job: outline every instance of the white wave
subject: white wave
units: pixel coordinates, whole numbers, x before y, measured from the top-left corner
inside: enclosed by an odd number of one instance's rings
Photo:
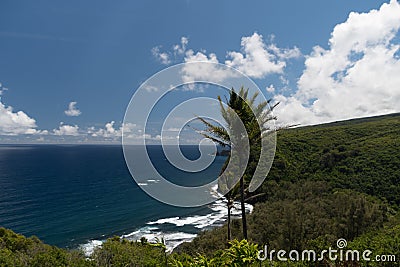
[[[152,221],[147,223],[148,225],[161,224],[169,223],[173,223],[177,220],[179,220],[179,217],[170,217],[172,218],[168,218],[160,219],[156,221]]]
[[[218,184],[215,184],[211,189],[211,196],[212,194],[215,198],[216,196],[216,199],[219,199],[225,197],[219,192],[218,191]]]
[[[170,252],[179,245],[184,242],[189,242],[193,240],[197,235],[198,234],[194,234],[179,232],[175,233],[170,233],[165,235],[164,238],[166,241],[166,243],[167,251]]]
[[[143,227],[138,230],[128,234],[120,236],[122,237],[120,238],[131,238],[139,236],[139,240],[142,235],[147,233],[151,233],[151,231],[158,230],[158,228],[156,227]]]
[[[133,241],[137,241],[144,237],[150,242],[159,242],[160,240],[164,240],[168,252],[170,252],[181,243],[185,242],[189,242],[195,238],[197,234],[188,232],[176,231],[167,231],[163,232],[162,225],[167,224],[171,224],[178,227],[191,226],[197,229],[205,230],[214,227],[223,225],[227,218],[227,210],[226,206],[227,202],[226,198],[221,197],[217,190],[217,184],[213,189],[213,193],[219,196],[218,200],[208,206],[211,211],[209,214],[203,215],[195,215],[183,217],[171,217],[163,218],[153,221],[148,222],[145,227],[143,227],[131,233],[123,235],[120,237]],[[100,246],[105,241],[97,240],[90,240],[89,242],[81,246],[86,256],[90,256],[96,247]],[[235,201],[231,212],[232,218],[240,218],[241,216],[240,202]],[[253,209],[252,205],[245,203],[245,207],[246,213],[251,213]],[[152,182],[157,180],[147,180],[148,182],[152,181]]]
[[[177,217],[160,219],[156,221],[146,223],[149,225],[162,224],[170,223],[168,224],[173,224],[179,227],[181,227],[187,225],[194,225],[203,224],[201,223],[212,215],[210,214],[206,215],[202,215],[204,216],[198,215],[197,215],[189,217],[182,217],[184,218]]]
[[[161,180],[156,179],[158,180],[152,179],[148,179],[147,182],[153,183],[157,183]]]
[[[226,221],[227,217],[227,210],[226,206],[227,202],[226,199],[219,199],[209,206],[209,208],[214,211],[206,215],[196,215],[185,217],[176,217],[164,218],[154,221],[148,222],[147,225],[154,225],[171,224],[175,225],[179,227],[190,225],[194,227],[199,229],[203,229],[215,225],[221,225]],[[240,203],[235,201],[232,210],[231,208],[231,213],[232,217],[240,217],[241,215]],[[246,213],[251,213],[253,209],[253,206],[245,202],[245,207]]]
[[[142,182],[138,182],[138,185],[141,186],[146,186],[150,184],[148,183],[152,183],[154,184],[159,182],[161,180],[156,179],[158,180],[154,179],[149,179],[144,182],[140,181]]]
[[[159,242],[164,239],[164,241],[168,252],[170,252],[176,247],[180,244],[184,242],[189,242],[198,235],[197,234],[181,232],[164,232],[160,231],[158,227],[147,226],[141,228],[138,230],[126,235],[120,237],[132,241],[137,241],[144,237],[147,241],[152,243]]]
[[[105,240],[90,240],[88,243],[80,245],[79,247],[84,253],[86,257],[90,257],[93,253],[95,249],[101,246],[104,241]]]

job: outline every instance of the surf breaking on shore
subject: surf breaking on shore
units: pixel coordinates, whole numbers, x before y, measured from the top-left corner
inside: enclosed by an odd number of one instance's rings
[[[128,234],[123,235],[120,237],[132,241],[139,241],[142,237],[146,238],[148,242],[156,242],[162,240],[164,240],[168,252],[170,252],[179,245],[184,242],[190,242],[196,237],[199,232],[216,227],[221,226],[227,221],[227,200],[217,193],[217,187],[213,189],[213,195],[218,194],[219,198],[213,203],[208,206],[210,213],[203,215],[194,214],[194,215],[183,217],[171,217],[163,218],[153,221],[147,222],[146,225]],[[86,256],[90,256],[96,248],[102,245],[105,240],[103,239],[99,240],[93,239],[79,246],[85,254]],[[240,218],[241,214],[240,206],[240,202],[235,202],[234,207],[231,211],[232,218]],[[252,205],[246,203],[245,205],[246,213],[251,213],[253,209]],[[197,230],[195,234],[193,231],[178,230],[185,227],[191,227]],[[174,226],[174,230],[164,230],[166,225]]]

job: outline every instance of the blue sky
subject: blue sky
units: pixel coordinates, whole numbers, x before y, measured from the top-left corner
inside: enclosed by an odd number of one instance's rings
[[[225,63],[240,70],[251,77],[267,97],[282,102],[276,112],[282,123],[299,123],[305,125],[400,111],[399,46],[400,9],[397,1],[315,1],[190,1],[5,1],[0,2],[0,143],[61,142],[119,142],[125,110],[134,92],[146,79],[166,67],[177,63],[201,60]],[[183,93],[182,99],[199,96],[200,92],[195,90]],[[155,139],[160,132],[151,128],[148,139]],[[162,115],[153,119],[162,122]],[[205,92],[212,96],[216,92]]]

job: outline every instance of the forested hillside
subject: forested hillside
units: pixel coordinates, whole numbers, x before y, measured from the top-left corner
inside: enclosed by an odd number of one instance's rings
[[[283,131],[279,134],[275,161],[273,169],[269,175],[268,180],[297,182],[302,180],[326,181],[335,188],[343,188],[356,190],[388,201],[390,205],[400,205],[400,114],[393,114],[384,116],[352,120],[322,125],[292,129]],[[267,190],[267,183],[262,190]]]
[[[334,244],[338,238],[345,238],[348,242],[366,234],[381,233],[381,229],[400,225],[400,220],[397,214],[400,202],[400,113],[383,116],[366,118],[284,130],[279,132],[275,159],[271,170],[266,180],[256,193],[265,193],[252,201],[255,206],[253,213],[249,217],[249,240],[260,245],[267,244],[276,249],[303,249],[312,248],[317,244]],[[226,248],[226,226],[203,233],[192,242],[181,245],[176,251],[192,254],[197,252],[212,255],[214,250]],[[240,221],[236,220],[232,224],[233,237],[241,240]],[[398,245],[394,250],[400,260],[400,250]],[[399,227],[393,227],[397,232]]]

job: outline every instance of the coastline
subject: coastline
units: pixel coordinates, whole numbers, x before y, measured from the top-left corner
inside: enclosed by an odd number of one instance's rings
[[[150,242],[156,242],[163,239],[167,248],[167,252],[171,253],[176,247],[185,242],[190,242],[197,236],[199,232],[223,226],[227,219],[226,199],[222,197],[207,206],[211,211],[207,214],[203,215],[197,214],[193,214],[189,216],[176,217],[163,217],[157,220],[147,222],[145,225],[134,231],[120,236],[122,238],[131,241],[139,241],[143,236]],[[101,246],[106,239],[92,239],[78,246],[85,254],[88,257],[94,252],[95,248]],[[240,207],[240,202],[234,202],[234,207],[231,211],[231,219],[240,218],[241,214]],[[253,207],[251,204],[246,203],[246,213],[252,213]]]

